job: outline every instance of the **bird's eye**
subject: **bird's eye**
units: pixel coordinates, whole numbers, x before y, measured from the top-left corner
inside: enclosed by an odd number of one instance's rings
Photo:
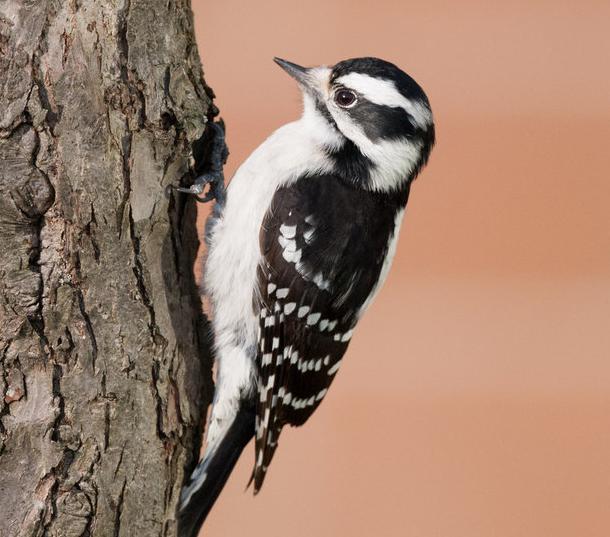
[[[343,108],[348,108],[352,106],[356,103],[357,98],[356,93],[352,91],[347,89],[340,89],[335,92],[334,96],[334,100],[337,105]]]

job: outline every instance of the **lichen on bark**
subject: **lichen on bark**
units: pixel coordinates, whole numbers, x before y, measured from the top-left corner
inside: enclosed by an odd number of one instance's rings
[[[0,4],[0,178],[0,536],[66,536],[173,535],[175,506],[184,471],[198,451],[202,415],[211,393],[211,370],[205,322],[192,269],[199,243],[195,229],[196,207],[186,196],[165,196],[165,186],[190,180],[194,172],[205,168],[210,133],[206,125],[216,114],[211,91],[205,83],[195,42],[190,4],[186,1],[130,0],[6,1]]]

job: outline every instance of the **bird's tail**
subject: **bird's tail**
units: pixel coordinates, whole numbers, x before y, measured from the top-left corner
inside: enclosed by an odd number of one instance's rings
[[[255,434],[255,407],[248,405],[240,408],[224,436],[213,451],[207,454],[192,473],[188,484],[182,489],[178,514],[178,537],[196,537],[200,528],[219,495],[244,448]]]

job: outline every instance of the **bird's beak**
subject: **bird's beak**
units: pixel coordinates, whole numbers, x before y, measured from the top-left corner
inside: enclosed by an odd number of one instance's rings
[[[316,76],[312,76],[312,69],[300,66],[296,64],[280,58],[275,57],[274,60],[277,64],[293,78],[305,89],[317,94],[320,92],[319,83]]]

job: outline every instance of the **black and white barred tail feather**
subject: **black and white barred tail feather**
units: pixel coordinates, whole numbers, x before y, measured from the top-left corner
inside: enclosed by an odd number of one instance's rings
[[[210,511],[223,488],[243,450],[255,433],[255,406],[244,405],[240,409],[227,432],[216,449],[201,461],[192,474],[190,481],[182,490],[180,505],[178,513],[178,537],[197,537],[200,528]]]

